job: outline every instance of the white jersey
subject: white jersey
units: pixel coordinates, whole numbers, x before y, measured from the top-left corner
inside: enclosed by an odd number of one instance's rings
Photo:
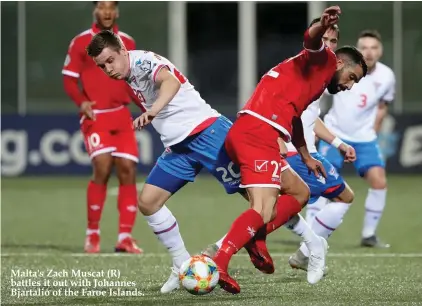
[[[393,101],[395,92],[395,77],[393,71],[387,66],[379,62],[375,65],[375,69],[358,83],[353,86],[351,90],[338,93],[333,96],[333,105],[324,119],[326,126],[336,135],[342,139],[354,142],[369,142],[375,140],[377,136],[374,128],[379,102],[382,101],[389,103]]]
[[[149,110],[158,97],[159,89],[155,83],[155,79],[159,71],[164,67],[169,69],[181,83],[180,89],[170,103],[161,110],[151,123],[156,130],[161,135],[161,139],[165,147],[174,145],[184,140],[196,127],[209,118],[221,116],[220,114],[204,101],[199,94],[189,82],[176,68],[170,61],[163,57],[159,56],[152,52],[140,50],[129,51],[130,70],[130,74],[127,81],[147,111]]]
[[[320,114],[320,98],[310,104],[301,115],[302,124],[303,124],[304,137],[306,142],[307,148],[310,153],[316,153],[317,151],[315,144],[315,135],[314,131],[315,123]],[[287,148],[289,152],[297,152],[297,151],[292,142],[287,143]]]

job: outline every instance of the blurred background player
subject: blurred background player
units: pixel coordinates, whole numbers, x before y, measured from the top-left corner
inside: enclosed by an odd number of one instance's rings
[[[165,204],[169,199],[189,182],[193,182],[200,171],[205,168],[223,185],[228,194],[239,192],[239,172],[228,157],[224,147],[226,135],[232,125],[231,121],[220,114],[204,101],[188,80],[170,61],[152,52],[140,50],[130,51],[125,50],[115,35],[109,31],[102,31],[93,38],[87,50],[99,67],[112,78],[126,80],[142,103],[143,114],[134,120],[134,127],[142,128],[151,123],[160,135],[165,150],[148,176],[139,196],[139,208],[155,235],[168,250],[173,260],[172,271],[168,280],[161,288],[161,293],[167,293],[179,288],[179,269],[182,263],[190,257],[180,233],[178,224],[175,217]]]
[[[357,47],[362,53],[368,66],[368,75],[348,92],[343,92],[333,96],[333,105],[324,119],[327,127],[337,135],[346,143],[354,147],[357,157],[354,165],[360,176],[368,182],[369,188],[365,204],[365,214],[362,235],[361,245],[367,247],[388,247],[390,246],[379,241],[376,235],[376,230],[385,207],[387,188],[385,164],[377,143],[377,136],[383,120],[387,114],[389,104],[393,102],[395,91],[395,75],[389,67],[379,61],[382,55],[382,43],[380,34],[373,30],[365,30],[358,36]],[[338,151],[322,140],[318,151],[338,169],[342,168],[343,160]],[[326,204],[326,200],[321,198],[319,201]],[[321,208],[322,203],[316,204]]]
[[[65,91],[79,108],[81,115],[81,130],[84,136],[85,145],[92,162],[93,176],[87,187],[87,206],[88,224],[86,233],[85,248],[86,253],[96,253],[100,251],[100,231],[99,224],[106,197],[107,185],[113,166],[116,168],[119,182],[118,201],[119,220],[118,241],[114,251],[118,252],[142,253],[141,249],[137,246],[131,235],[137,212],[136,168],[138,161],[138,150],[135,135],[132,126],[132,118],[129,110],[126,106],[131,100],[130,90],[125,82],[111,79],[101,71],[87,54],[85,50],[94,34],[102,30],[107,29],[117,33],[127,48],[132,51],[135,47],[135,41],[128,35],[118,30],[116,20],[119,15],[117,2],[111,1],[99,1],[94,3],[94,11],[95,21],[91,28],[78,35],[71,41],[62,72]],[[79,80],[82,88],[79,88]]]

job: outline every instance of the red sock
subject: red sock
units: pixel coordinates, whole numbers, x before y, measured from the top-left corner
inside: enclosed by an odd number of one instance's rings
[[[136,219],[137,213],[137,192],[136,185],[121,185],[119,188],[118,200],[119,220],[119,234],[126,233],[131,234]]]
[[[220,250],[217,254],[214,259],[221,270],[227,271],[227,269],[230,258],[242,248],[255,234],[259,228],[263,226],[264,222],[260,214],[252,209],[248,209],[237,218],[233,223],[226,237],[222,243]]]
[[[266,229],[267,235],[274,231],[280,227],[284,224],[292,217],[301,211],[302,207],[300,203],[291,195],[281,195],[278,199],[276,205],[276,214],[275,218],[266,225]]]
[[[88,185],[87,192],[87,206],[88,226],[88,230],[99,230],[99,224],[106,197],[106,192],[107,188],[106,185],[97,185],[91,180]]]

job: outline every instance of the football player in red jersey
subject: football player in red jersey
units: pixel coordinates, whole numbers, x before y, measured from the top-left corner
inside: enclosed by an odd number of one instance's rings
[[[119,216],[119,234],[115,252],[143,253],[141,249],[137,246],[131,235],[137,213],[136,167],[138,162],[138,148],[132,124],[132,118],[129,110],[126,106],[132,99],[132,93],[125,82],[111,79],[101,71],[86,53],[85,49],[94,34],[106,29],[118,34],[127,49],[131,50],[135,49],[135,40],[124,32],[119,31],[115,22],[119,15],[117,1],[94,1],[94,14],[96,21],[91,28],[78,35],[71,41],[62,72],[65,91],[78,107],[81,115],[81,130],[84,136],[86,148],[91,159],[93,168],[93,176],[88,185],[87,192],[87,201],[88,223],[84,250],[88,253],[96,253],[100,251],[100,235],[99,224],[106,196],[107,185],[113,166],[116,167],[119,184],[118,204]],[[79,87],[79,82],[82,86],[82,91]]]
[[[291,141],[297,149],[307,167],[317,176],[326,176],[322,164],[310,156],[304,139],[302,122],[300,116],[310,103],[319,98],[326,88],[331,93],[349,89],[367,73],[367,67],[361,53],[353,47],[343,47],[334,52],[324,45],[322,38],[327,29],[337,23],[341,11],[337,5],[326,9],[322,15],[320,22],[314,24],[304,34],[304,51],[273,68],[263,77],[246,105],[240,112],[240,116],[229,131],[225,143],[227,151],[232,160],[241,167],[241,186],[247,189],[251,207],[236,219],[214,258],[220,273],[219,285],[225,290],[232,293],[240,293],[240,286],[227,273],[228,264],[232,256],[249,242],[253,244],[252,248],[265,257],[269,254],[265,244],[265,236],[285,223],[305,206],[310,196],[309,188],[289,166],[283,157],[287,154],[286,142]],[[304,239],[308,239],[311,253],[309,261],[308,278],[309,283],[315,283],[321,279],[324,271],[327,246],[325,239],[316,236],[311,229]]]

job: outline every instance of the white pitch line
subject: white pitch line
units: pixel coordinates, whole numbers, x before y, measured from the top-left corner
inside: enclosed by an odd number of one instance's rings
[[[161,258],[170,256],[169,254],[161,253],[148,253],[140,255],[133,254],[117,253],[100,253],[96,254],[78,253],[57,253],[35,252],[33,253],[2,253],[0,257],[27,257],[31,256],[38,257],[123,257],[131,257],[135,258],[150,257],[157,257]],[[422,253],[328,253],[328,257],[341,258],[422,258]],[[292,255],[292,253],[272,253],[271,256],[274,257],[287,257]],[[238,254],[234,257],[249,257],[249,254]]]

